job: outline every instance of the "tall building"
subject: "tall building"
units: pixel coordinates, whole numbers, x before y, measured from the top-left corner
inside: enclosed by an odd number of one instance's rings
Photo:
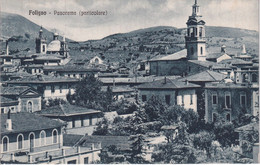
[[[189,18],[186,24],[187,24],[187,35],[185,38],[186,41],[187,57],[188,60],[193,60],[206,61],[206,50],[205,29],[205,23],[202,19],[202,15],[200,15],[200,11],[199,6],[197,3],[197,0],[195,0],[195,4],[192,7],[192,14]]]
[[[36,38],[36,53],[39,53],[46,54],[47,50],[47,42],[45,38],[43,38],[42,32],[43,34],[42,26],[39,32],[39,37]]]

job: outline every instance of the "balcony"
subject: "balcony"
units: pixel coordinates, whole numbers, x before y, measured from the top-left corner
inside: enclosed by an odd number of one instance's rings
[[[57,148],[49,149],[51,148],[46,149],[40,148],[42,149],[36,148],[34,148],[34,152],[29,152],[25,150],[20,152],[4,153],[2,155],[1,163],[11,163],[9,162],[18,163],[24,163],[22,164],[31,163],[39,163],[50,162],[53,160],[63,159],[64,158],[70,156],[82,154],[87,152],[91,152],[95,150],[100,150],[101,148],[101,143],[84,143],[84,147],[77,146],[79,147],[67,147]]]

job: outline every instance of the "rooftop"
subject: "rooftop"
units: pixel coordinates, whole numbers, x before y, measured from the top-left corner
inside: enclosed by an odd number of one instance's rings
[[[73,140],[75,140],[74,143],[74,145],[83,147],[89,144],[89,143],[93,143],[100,142],[101,144],[101,148],[104,148],[109,146],[114,145],[122,150],[126,150],[130,149],[130,147],[129,136],[94,136],[96,135],[90,136],[86,135],[84,136],[82,135],[80,139],[79,136],[75,136],[67,134],[64,134],[65,144],[73,144]],[[80,140],[77,140],[78,139]]]
[[[154,58],[148,61],[163,61],[174,60],[178,60],[182,58],[186,58],[187,54],[187,49],[183,49],[183,50],[177,52],[170,55],[163,56],[159,56]]]
[[[35,83],[48,83],[65,82],[77,82],[78,80],[74,78],[62,77],[51,76],[45,75],[27,75],[29,76],[24,76],[20,78],[14,80],[6,81],[8,83],[30,83],[28,84]]]
[[[164,79],[159,80],[142,84],[137,87],[139,89],[174,89],[191,88],[197,88],[201,86],[194,84],[181,81],[173,80],[170,79],[165,77]]]
[[[254,86],[253,84],[252,86],[248,84],[238,84],[232,83],[216,82],[209,82],[211,83],[207,83],[205,84],[205,88],[222,88],[220,89],[229,88],[247,88],[245,89],[252,88],[258,88],[258,85]]]
[[[208,68],[211,67],[213,68],[211,69],[220,68],[226,68],[227,66],[223,64],[215,63],[217,62],[205,61],[193,60],[189,60],[187,61],[198,65],[200,65]]]
[[[2,136],[6,134],[18,133],[32,131],[48,129],[57,128],[65,125],[64,123],[41,116],[36,114],[24,112],[20,112],[18,113],[14,113],[10,115],[10,117],[12,121],[12,130],[10,131],[5,128],[7,117],[8,114],[1,114],[1,134]],[[40,121],[44,121],[45,122],[40,122]]]
[[[224,79],[225,77],[226,79],[226,75],[224,74],[209,70],[205,70],[207,71],[202,71],[202,72],[191,75],[180,79],[181,81],[185,81],[187,80],[191,82],[209,82],[220,81]]]
[[[255,122],[248,124],[235,129],[236,132],[242,132],[246,131],[259,130],[259,122]]]
[[[44,66],[44,70],[47,71],[58,71],[65,72],[67,71],[72,72],[77,71],[75,72],[82,71],[99,71],[99,69],[95,68],[91,68],[83,65],[79,66],[80,65],[65,65],[61,66],[62,65],[58,66]]]
[[[89,109],[85,107],[75,106],[77,105],[72,105],[68,103],[66,104],[62,104],[50,107],[47,108],[37,112],[35,113],[45,116],[58,116],[56,117],[63,116],[68,116],[80,115],[89,114],[98,113],[102,112],[98,110]]]
[[[1,86],[0,89],[0,95],[19,95],[30,89],[31,89],[31,87],[25,86],[21,86],[5,87]]]
[[[8,104],[14,105],[18,105],[19,101],[18,100],[3,96],[1,96],[0,103],[1,106],[10,105]]]

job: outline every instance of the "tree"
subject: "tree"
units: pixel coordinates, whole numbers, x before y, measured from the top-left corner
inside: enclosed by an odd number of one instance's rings
[[[211,155],[212,143],[215,137],[214,134],[211,133],[206,131],[202,131],[198,133],[193,136],[193,144],[196,149],[198,149],[205,150],[207,154],[207,157],[210,158],[211,158]]]
[[[155,121],[159,119],[160,114],[161,114],[165,111],[166,107],[166,106],[158,97],[154,96],[152,96],[146,103],[144,107],[145,111],[145,113],[146,113],[148,117],[148,121]]]
[[[93,133],[93,135],[104,135],[102,136],[107,135],[109,134],[108,124],[108,120],[105,118],[103,118],[102,121],[101,121],[97,123],[97,127]]]
[[[129,140],[131,141],[131,157],[130,162],[132,163],[136,163],[136,164],[140,163],[144,163],[144,160],[142,156],[143,152],[144,140],[144,138],[142,134],[139,134],[131,136]]]
[[[90,108],[94,108],[103,110],[107,110],[109,106],[112,102],[112,92],[110,88],[111,87],[108,87],[107,92],[105,92],[101,90],[102,82],[97,79],[92,75],[90,76],[85,78],[79,82],[78,83],[76,86],[75,94],[74,94],[71,96],[66,97],[69,98],[71,103],[74,103],[75,101],[75,104],[83,106]],[[70,100],[73,99],[75,100]]]

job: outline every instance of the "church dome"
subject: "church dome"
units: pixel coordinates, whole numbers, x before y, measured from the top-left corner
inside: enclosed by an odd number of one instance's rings
[[[61,47],[61,42],[59,40],[55,40],[53,41],[48,44],[48,48],[47,51],[60,51]]]

